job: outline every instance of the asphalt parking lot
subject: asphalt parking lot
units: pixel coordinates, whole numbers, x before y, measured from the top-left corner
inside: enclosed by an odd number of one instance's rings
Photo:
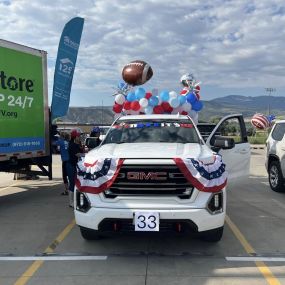
[[[108,284],[150,284],[168,284],[223,285],[248,284],[252,285],[267,284],[276,285],[285,283],[285,193],[276,193],[270,190],[264,166],[264,149],[252,149],[250,178],[229,186],[226,224],[223,239],[215,244],[204,242],[189,236],[179,235],[144,234],[114,235],[101,240],[89,242],[82,239],[78,228],[75,224],[72,209],[68,207],[67,196],[59,195],[63,188],[59,156],[55,156],[53,168],[54,178],[51,182],[44,177],[37,180],[13,180],[13,174],[0,173],[0,285],[23,285]]]

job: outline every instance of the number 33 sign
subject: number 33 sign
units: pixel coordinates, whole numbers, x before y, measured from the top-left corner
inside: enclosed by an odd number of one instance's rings
[[[155,212],[135,212],[134,221],[135,227],[135,231],[159,231],[159,213]]]

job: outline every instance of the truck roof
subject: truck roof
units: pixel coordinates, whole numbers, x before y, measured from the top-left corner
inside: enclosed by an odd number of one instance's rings
[[[189,119],[189,117],[185,115],[175,114],[176,115],[168,114],[151,114],[147,115],[131,115],[123,116],[118,119],[118,121],[127,120],[146,120],[159,119],[166,120],[168,119],[172,120],[179,119],[177,120],[184,119]]]

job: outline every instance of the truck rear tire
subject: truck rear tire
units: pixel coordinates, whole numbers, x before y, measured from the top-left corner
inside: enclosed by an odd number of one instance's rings
[[[201,236],[202,240],[209,242],[216,242],[220,241],[223,235],[224,226],[222,226],[222,227],[206,231],[201,233]]]
[[[82,236],[85,240],[97,240],[101,238],[101,237],[98,232],[97,230],[87,229],[89,228],[80,227],[80,231]]]

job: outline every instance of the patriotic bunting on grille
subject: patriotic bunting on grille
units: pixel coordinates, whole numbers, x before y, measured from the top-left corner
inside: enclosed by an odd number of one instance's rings
[[[201,161],[190,158],[183,159],[179,158],[173,158],[176,164],[187,179],[190,183],[200,191],[209,192],[217,192],[221,190],[226,186],[227,182],[227,178],[228,174],[225,170],[225,166],[220,155],[214,155],[214,162],[210,164],[205,164]]]
[[[110,187],[116,178],[119,172],[120,168],[123,163],[123,159],[107,158],[100,158],[95,161],[87,161],[89,162],[83,160],[77,163],[77,174],[76,185],[80,192],[85,192],[90,193],[97,194],[104,191]]]

